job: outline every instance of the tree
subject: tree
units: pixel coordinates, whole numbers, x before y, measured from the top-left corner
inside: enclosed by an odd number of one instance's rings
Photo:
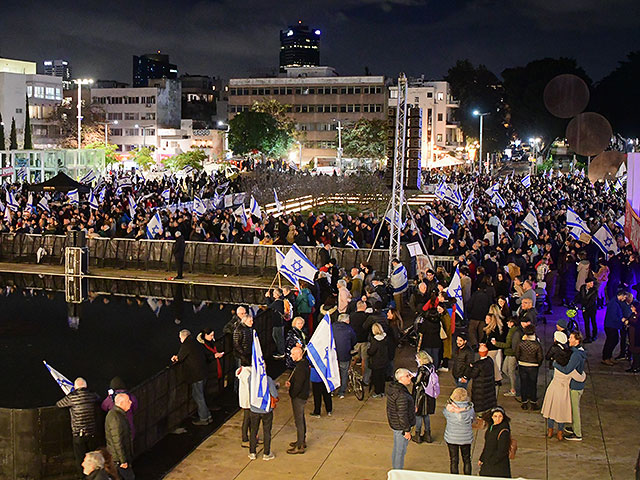
[[[245,155],[255,151],[259,152],[268,157],[275,158],[280,158],[286,155],[294,142],[292,134],[287,131],[280,128],[276,119],[270,114],[264,112],[248,111],[237,114],[229,123],[229,144],[234,153],[240,155]]]
[[[581,78],[590,86],[591,80],[583,69],[578,66],[575,59],[567,58],[546,58],[533,61],[522,67],[516,67],[507,69],[502,72],[505,97],[505,101],[508,106],[510,123],[520,138],[541,137],[546,145],[550,145],[556,137],[564,138],[568,120],[555,117],[544,106],[543,92],[548,82],[558,75],[563,74],[574,74]]]
[[[135,161],[138,165],[138,166],[144,170],[148,170],[156,163],[153,157],[153,153],[150,148],[146,147],[139,147],[131,152],[131,159]]]
[[[26,96],[25,121],[24,141],[23,145],[23,149],[28,150],[33,149],[32,134],[30,120],[29,105],[28,96]]]
[[[621,61],[617,68],[596,84],[592,99],[593,110],[605,116],[611,124],[614,132],[619,133],[626,138],[636,137],[640,131],[640,119],[637,113],[640,109],[640,99],[637,95],[629,93],[634,91],[637,87],[637,80],[640,76],[640,51],[628,53],[626,61]]]
[[[342,145],[345,156],[353,158],[360,158],[381,159],[385,157],[386,144],[387,140],[387,129],[385,120],[373,119],[361,119],[352,124],[346,126],[342,133]]]
[[[58,126],[60,133],[59,146],[63,148],[78,148],[77,141],[77,107],[68,102],[64,102],[56,108],[52,117],[53,123]],[[102,107],[98,104],[92,104],[83,106],[82,111],[82,143],[85,148],[89,144],[104,142],[104,123],[105,113]]]
[[[100,149],[104,150],[105,154],[105,166],[109,167],[108,166],[117,162],[118,160],[116,152],[118,146],[110,144],[106,144],[103,142],[94,142],[86,145],[85,146],[86,149]]]
[[[259,102],[255,102],[251,108],[252,111],[266,113],[272,116],[276,121],[280,129],[295,137],[300,133],[295,130],[295,123],[291,117],[287,115],[287,109],[291,108],[291,105],[282,104],[274,99],[270,99]]]
[[[13,116],[12,118],[10,134],[10,140],[9,138],[10,143],[9,148],[11,150],[15,150],[18,148],[17,143],[17,134],[15,122],[15,118]]]
[[[2,116],[0,113],[0,150],[4,150],[6,147],[4,124],[2,120]]]
[[[197,170],[203,170],[203,163],[208,157],[204,151],[200,149],[193,149],[174,156],[163,161],[164,165],[174,171],[178,171],[187,167],[191,167]]]
[[[475,67],[469,60],[457,60],[455,65],[449,69],[445,80],[450,84],[454,97],[459,100],[460,106],[454,113],[455,119],[459,122],[465,137],[479,139],[479,118],[473,115],[474,110],[490,114],[483,117],[483,147],[485,152],[501,150],[506,146],[509,136],[509,132],[506,126],[505,111],[502,95],[502,88],[498,77],[485,66],[481,64]]]

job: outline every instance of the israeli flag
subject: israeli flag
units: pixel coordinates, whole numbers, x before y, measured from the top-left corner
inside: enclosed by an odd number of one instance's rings
[[[346,242],[346,246],[347,246],[354,249],[359,249],[359,247],[353,238],[351,238]]]
[[[12,211],[17,211],[19,206],[12,192],[8,190],[7,189],[6,196],[6,203],[8,208]]]
[[[279,248],[275,247],[276,257],[277,271],[293,284],[295,287],[300,288],[297,276],[286,268],[283,265],[285,259],[285,255]]]
[[[396,210],[388,209],[390,210],[386,212],[384,219],[385,220],[391,224],[396,224],[397,228],[402,228],[402,224],[399,212]]]
[[[234,215],[239,216],[240,216],[242,222],[245,227],[247,226],[248,222],[248,220],[246,214],[244,205],[240,205],[234,212]]]
[[[104,203],[106,194],[106,187],[103,187],[100,191],[99,195],[98,195],[100,204],[101,203]]]
[[[74,384],[66,377],[52,367],[44,360],[43,363],[49,372],[60,387],[63,391],[65,395],[71,393],[74,389]]]
[[[39,207],[46,212],[46,213],[51,214],[51,210],[49,206],[47,198],[43,196],[40,200],[37,205]]]
[[[72,189],[74,190],[70,190],[67,194],[69,201],[72,205],[79,205],[79,194],[77,189]]]
[[[580,235],[585,231],[583,229],[578,227],[575,227],[570,230],[569,235],[575,239],[575,240],[579,240],[580,239]]]
[[[148,304],[151,310],[155,315],[158,318],[163,305],[162,301],[156,298],[149,297],[147,300],[147,304]]]
[[[268,412],[271,410],[271,398],[266,370],[266,365],[263,356],[259,339],[255,330],[252,330],[253,338],[250,383],[250,405],[255,408]]]
[[[406,291],[408,287],[408,276],[406,268],[402,265],[399,265],[391,274],[390,282],[393,289],[393,294],[398,294],[402,293]]]
[[[274,187],[273,191],[274,195],[275,203],[277,210],[278,214],[282,214],[283,212],[282,204],[280,203],[277,193]]]
[[[261,219],[261,211],[260,207],[258,203],[255,199],[253,195],[252,194],[250,201],[250,212],[251,214],[259,219]]]
[[[454,276],[453,276],[449,285],[446,290],[448,295],[455,300],[456,308],[456,313],[459,313],[460,317],[464,319],[464,304],[461,285],[461,280],[459,271],[459,267],[457,267]]]
[[[307,355],[326,387],[329,393],[340,387],[340,383],[339,366],[333,333],[329,315],[325,315],[320,322],[308,343],[307,348]]]
[[[614,185],[614,187],[616,190],[623,189],[626,181],[626,176],[621,177],[617,178],[616,182]]]
[[[606,256],[611,250],[615,256],[620,252],[615,238],[607,225],[603,224],[599,230],[593,235],[592,239],[601,250]]]
[[[622,216],[618,218],[615,222],[615,225],[624,230],[625,224],[625,215],[623,214]]]
[[[165,188],[167,189],[164,189],[161,195],[165,203],[169,203],[170,199],[171,191],[170,193],[170,188]]]
[[[230,182],[228,181],[221,184],[216,187],[216,191],[220,196],[224,196],[226,194],[229,187]]]
[[[518,200],[516,200],[514,204],[514,211],[518,213],[523,213],[524,211],[520,201]]]
[[[292,246],[286,255],[282,263],[282,267],[293,273],[297,278],[299,280],[303,280],[312,285],[314,284],[314,277],[318,269],[316,267],[300,249],[295,243]]]
[[[498,182],[496,182],[496,183],[484,191],[490,197],[492,197],[494,193],[500,192],[499,191],[500,187],[500,183]]]
[[[508,236],[508,235],[501,222],[499,221],[498,222],[497,234],[498,234],[496,241],[496,245],[503,234]]]
[[[473,187],[470,191],[468,196],[465,202],[465,205],[472,205],[475,200],[474,191]]]
[[[472,207],[471,204],[467,202],[465,205],[463,210],[461,214],[462,217],[465,222],[468,223],[475,220],[475,215]]]
[[[89,196],[88,203],[91,209],[98,210],[99,208],[99,204],[96,198],[93,190],[91,190],[89,194]]]
[[[586,222],[571,208],[567,206],[566,220],[567,226],[571,227],[575,229],[576,228],[590,235],[591,232]]]
[[[81,183],[89,184],[93,182],[97,177],[95,171],[91,168],[80,180]]]
[[[18,178],[23,182],[25,182],[27,177],[27,169],[24,165],[22,168],[21,166],[17,173],[17,178]]]
[[[431,212],[429,213],[430,221],[431,233],[447,240],[451,234],[450,230],[439,220]]]
[[[137,205],[135,198],[131,195],[128,195],[128,205],[130,216],[132,220],[135,216]]]
[[[132,184],[130,178],[128,177],[122,177],[118,182],[118,188],[121,189],[128,188],[132,188]]]
[[[580,175],[583,179],[585,176],[585,171],[584,167],[583,167],[580,172]]]
[[[36,212],[36,208],[33,202],[34,202],[33,193],[31,192],[29,192],[28,198],[27,205],[32,212],[34,213]]]
[[[521,183],[524,187],[529,188],[531,185],[531,178],[530,174],[527,174],[521,181]]]
[[[163,232],[163,228],[159,213],[157,211],[147,224],[146,231],[148,239],[152,239],[156,237],[156,235],[161,235]]]
[[[522,222],[523,227],[528,230],[536,236],[538,236],[540,232],[539,229],[539,225],[535,214],[531,210],[527,215]]]
[[[462,197],[459,190],[459,186],[455,184],[455,188],[452,187],[444,181],[440,183],[435,192],[435,195],[442,200],[447,201],[451,203],[459,208],[462,204]]]
[[[605,180],[604,185],[604,193],[608,193],[610,192],[610,188],[609,184],[607,180]]]
[[[9,208],[5,208],[4,213],[4,221],[8,224],[10,225],[12,221],[11,214],[11,209]]]
[[[627,170],[626,165],[623,160],[616,174],[616,177],[619,178],[623,177],[626,174]]]
[[[504,208],[506,206],[506,202],[499,192],[494,192],[494,193],[491,199],[496,206],[500,208]]]
[[[205,204],[200,197],[196,196],[194,198],[193,207],[193,211],[197,216],[201,216],[205,214],[207,209]]]

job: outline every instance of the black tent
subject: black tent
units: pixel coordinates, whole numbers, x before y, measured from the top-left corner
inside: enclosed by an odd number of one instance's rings
[[[60,171],[56,176],[44,182],[37,184],[29,185],[28,190],[33,191],[54,191],[69,192],[70,190],[77,189],[79,193],[88,193],[90,190],[89,186],[83,184],[74,180],[64,173]]]

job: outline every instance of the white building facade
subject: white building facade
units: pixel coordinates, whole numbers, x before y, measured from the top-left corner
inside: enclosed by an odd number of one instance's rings
[[[422,108],[422,164],[424,168],[436,168],[445,162],[445,158],[452,157],[464,147],[464,137],[459,122],[455,121],[454,112],[459,106],[459,102],[453,98],[448,81],[425,81],[421,79],[410,80],[407,92],[407,97],[409,106]],[[397,104],[397,86],[391,86],[389,94],[389,106],[394,108]]]

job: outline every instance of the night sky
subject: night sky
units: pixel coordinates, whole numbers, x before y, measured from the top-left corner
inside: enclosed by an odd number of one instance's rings
[[[274,72],[278,67],[279,30],[300,20],[322,31],[321,64],[335,67],[341,75],[362,74],[367,66],[373,74],[396,75],[400,71],[433,79],[440,79],[457,58],[468,58],[474,63],[483,63],[498,75],[506,67],[522,65],[536,58],[567,56],[575,58],[596,82],[613,69],[632,50],[640,49],[637,21],[640,16],[640,0],[283,0],[153,1],[91,0],[67,2],[32,0],[27,2],[3,0],[0,14],[0,56],[41,62],[47,58],[63,58],[71,61],[74,76],[131,81],[131,55],[158,51],[169,54],[181,73],[216,75],[225,78]]]

